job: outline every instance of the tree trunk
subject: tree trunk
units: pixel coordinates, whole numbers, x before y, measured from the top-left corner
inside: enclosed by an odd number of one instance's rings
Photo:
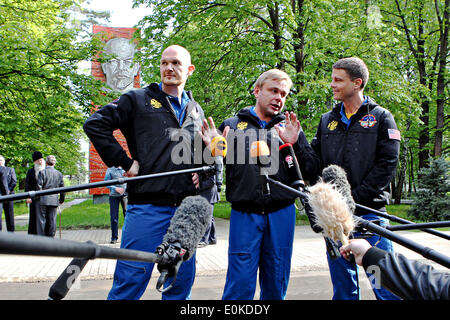
[[[439,9],[437,1],[435,1],[436,13],[440,23],[440,43],[439,66],[437,80],[436,121],[436,129],[434,145],[434,157],[436,158],[442,155],[443,132],[444,126],[444,115],[445,93],[445,73],[447,61],[448,49],[448,40],[450,23],[449,18],[450,4],[450,0],[446,0],[443,15],[443,19],[440,18],[439,13]]]

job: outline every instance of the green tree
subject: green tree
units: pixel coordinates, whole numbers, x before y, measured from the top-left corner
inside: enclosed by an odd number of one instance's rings
[[[92,102],[103,101],[104,97],[98,92],[102,83],[79,71],[79,61],[89,60],[100,47],[101,42],[97,39],[81,33],[84,24],[75,24],[71,15],[74,8],[81,8],[76,0],[46,0],[36,1],[0,0],[0,153],[9,160],[8,165],[14,167],[20,179],[24,177],[27,167],[31,162],[31,153],[36,149],[46,155],[55,154],[58,160],[58,168],[65,174],[75,174],[78,169],[76,163],[81,155],[79,143],[84,116],[90,108]]]
[[[424,168],[419,172],[418,185],[418,190],[415,195],[415,200],[408,213],[411,217],[424,221],[429,221],[450,220],[450,200],[449,196],[450,190],[450,181],[449,177],[450,169],[450,163],[443,157],[436,159],[430,159],[430,164],[429,168]]]

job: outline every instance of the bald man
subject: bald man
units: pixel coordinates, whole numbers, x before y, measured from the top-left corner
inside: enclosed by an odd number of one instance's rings
[[[176,138],[177,132],[184,141],[190,140],[189,144],[193,145],[195,136],[200,130],[204,116],[203,110],[193,98],[191,92],[184,90],[187,79],[195,70],[189,52],[181,46],[173,45],[163,51],[160,61],[161,82],[151,84],[145,88],[132,90],[124,94],[118,99],[98,110],[84,123],[84,129],[107,167],[120,166],[126,171],[124,175],[130,177],[177,170],[194,167],[193,149],[187,160],[173,159],[172,151],[179,142]],[[170,223],[171,218],[183,199],[187,196],[197,194],[190,175],[180,175],[173,177],[127,182],[128,203],[121,241],[122,248],[155,252],[157,246],[161,244]],[[117,261],[113,284],[107,299],[139,299],[147,287],[154,265],[150,263],[123,261]],[[173,288],[162,294],[162,299],[172,299],[181,300],[189,298],[195,275],[195,256],[182,264]],[[131,157],[125,151],[116,140],[111,132],[119,128],[125,136]]]

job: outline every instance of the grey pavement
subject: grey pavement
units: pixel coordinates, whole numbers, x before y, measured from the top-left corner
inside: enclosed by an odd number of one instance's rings
[[[292,259],[290,284],[288,290],[287,299],[331,299],[332,290],[325,253],[325,246],[322,236],[313,232],[309,226],[297,226],[295,230],[295,236]],[[0,258],[0,299],[42,299],[42,293],[33,295],[33,288],[38,291],[43,289],[48,294],[48,289],[70,262],[72,258],[13,255],[2,254]],[[216,224],[217,244],[197,249],[197,275],[192,298],[204,300],[211,299],[220,299],[226,275],[228,242],[228,220],[216,218]],[[72,288],[68,295],[68,299],[104,299],[111,286],[116,260],[105,259],[90,260],[80,275],[80,280],[78,287]],[[110,245],[110,230],[91,229],[93,230],[62,230],[61,239],[85,242],[89,240],[100,245],[118,247],[120,244]],[[433,249],[450,257],[450,246],[447,240],[422,232],[399,231],[398,234]],[[420,260],[442,270],[448,269],[424,258],[420,255],[394,242],[394,249],[412,259]],[[158,272],[156,270],[143,299],[157,299],[161,296],[154,288]],[[374,299],[373,294],[368,290],[369,285],[365,276],[360,276],[363,299]],[[58,230],[55,239],[59,238]],[[119,230],[119,242],[121,233]]]

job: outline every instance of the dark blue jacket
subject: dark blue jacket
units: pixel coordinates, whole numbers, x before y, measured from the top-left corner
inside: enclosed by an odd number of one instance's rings
[[[131,166],[134,160],[138,160],[140,167],[138,175],[143,175],[199,167],[203,164],[202,159],[198,165],[194,159],[194,138],[198,137],[202,146],[201,137],[197,134],[201,129],[204,114],[202,109],[192,96],[192,92],[187,92],[190,99],[186,107],[186,116],[181,126],[172,107],[167,94],[162,91],[156,82],[144,88],[132,90],[124,94],[117,100],[103,107],[89,117],[83,126],[84,130],[107,167],[120,166],[127,172]],[[127,189],[129,204],[179,205],[186,196],[197,194],[190,174],[180,175],[142,181],[134,181],[127,183]],[[113,136],[113,131],[119,128],[126,139],[131,158]],[[180,155],[175,147],[182,149],[184,143],[188,154],[182,154],[190,161],[175,163],[172,158],[172,150],[176,155]],[[179,135],[180,131],[183,136]]]
[[[321,170],[329,165],[334,164],[345,169],[352,191],[352,196],[357,203],[376,209],[384,207],[387,203],[388,197],[385,192],[395,173],[398,160],[400,144],[400,135],[392,114],[386,109],[378,105],[369,98],[367,102],[361,106],[352,118],[349,127],[342,121],[340,112],[342,103],[338,104],[330,111],[322,115],[316,134],[311,143],[312,147],[320,160],[320,170],[316,172],[316,178],[321,174]],[[361,214],[357,209],[357,214]]]

